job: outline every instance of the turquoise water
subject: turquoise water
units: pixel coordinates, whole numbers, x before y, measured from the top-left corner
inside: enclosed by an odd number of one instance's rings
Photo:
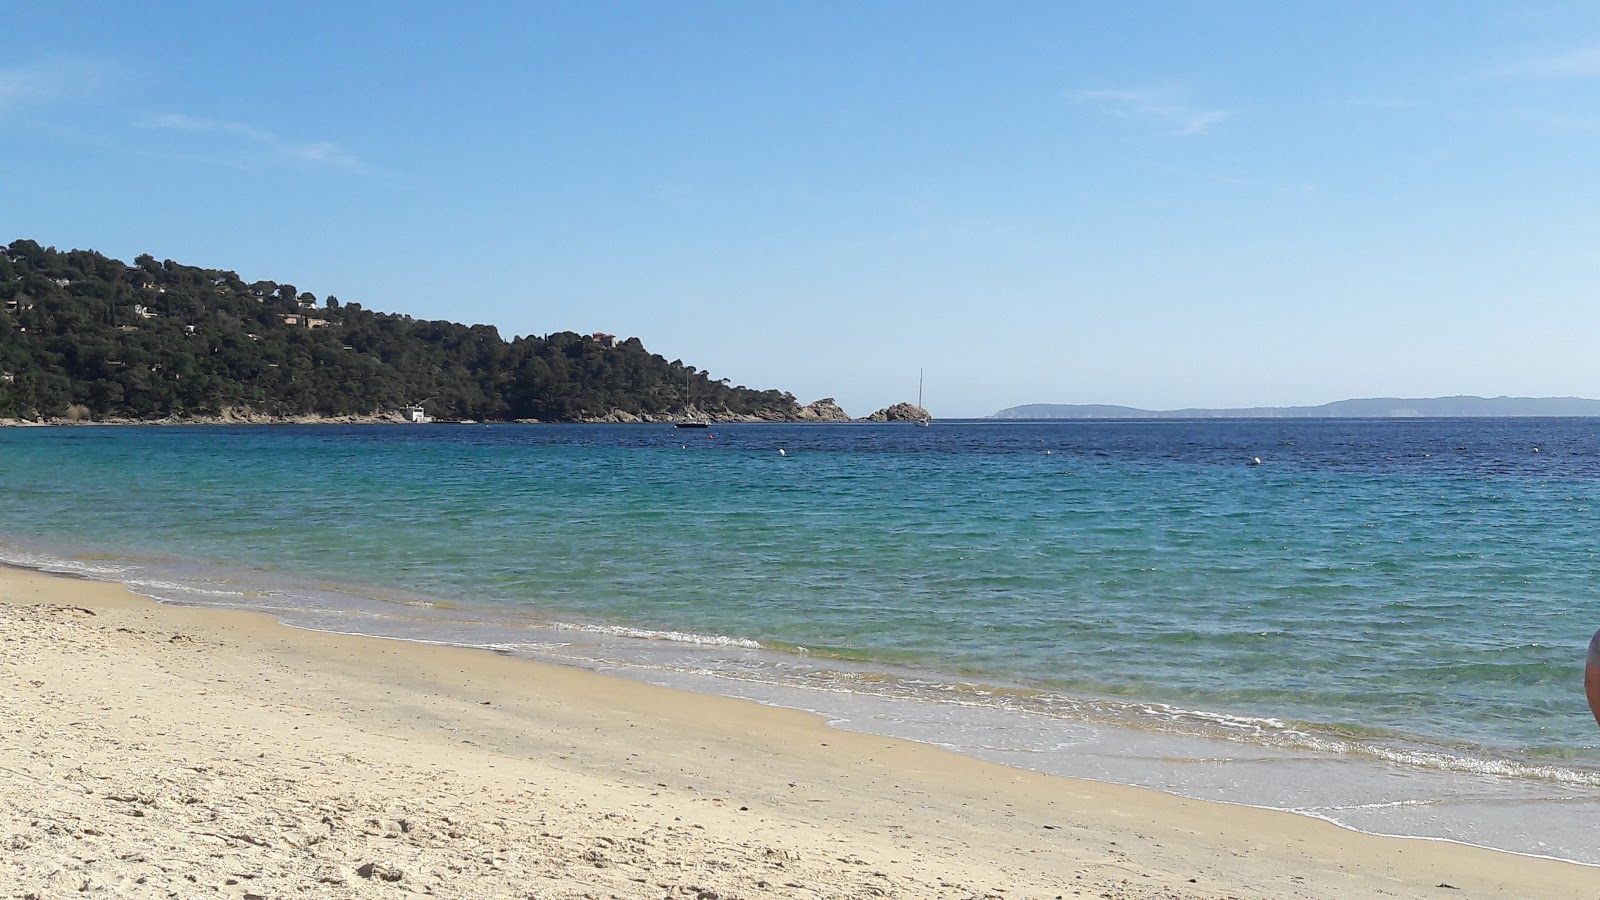
[[[957,423],[933,426],[723,426],[708,434],[654,426],[593,426],[0,429],[0,560],[115,579],[166,601],[267,609],[306,626],[485,646],[815,710],[841,724],[931,741],[1017,765],[1301,810],[1369,830],[1437,836],[1600,863],[1600,851],[1540,825],[1546,803],[1600,826],[1600,737],[1580,690],[1584,646],[1600,621],[1596,502],[1600,497],[1600,423],[1593,420]]]

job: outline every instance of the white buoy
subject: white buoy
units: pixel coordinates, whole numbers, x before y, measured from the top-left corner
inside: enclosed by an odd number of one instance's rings
[[[1262,465],[1262,460],[1258,457],[1253,457],[1250,465],[1254,466],[1258,466]]]
[[[784,448],[779,448],[778,453],[779,457],[786,456],[786,452]]]
[[[1047,449],[1045,452],[1045,455],[1052,455],[1052,451]]]

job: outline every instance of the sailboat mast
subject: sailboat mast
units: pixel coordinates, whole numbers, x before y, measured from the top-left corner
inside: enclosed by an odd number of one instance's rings
[[[921,409],[923,402],[923,370],[919,368],[919,386],[917,406]]]

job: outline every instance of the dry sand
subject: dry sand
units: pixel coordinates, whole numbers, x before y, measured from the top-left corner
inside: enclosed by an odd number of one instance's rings
[[[160,606],[112,586],[12,570],[0,574],[0,897],[396,897],[407,893],[466,898],[1277,897],[1598,897],[1600,870],[1442,843],[1371,837],[1306,818],[1012,770],[914,743],[835,731],[813,716],[474,651],[299,631],[254,614]]]

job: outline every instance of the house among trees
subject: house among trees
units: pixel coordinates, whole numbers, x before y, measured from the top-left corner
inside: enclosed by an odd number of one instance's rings
[[[610,348],[615,347],[616,335],[602,332],[595,332],[590,336],[593,341],[603,347]]]
[[[280,318],[285,325],[293,327],[318,328],[327,326],[332,323],[327,319],[310,317],[300,314],[284,314]]]

